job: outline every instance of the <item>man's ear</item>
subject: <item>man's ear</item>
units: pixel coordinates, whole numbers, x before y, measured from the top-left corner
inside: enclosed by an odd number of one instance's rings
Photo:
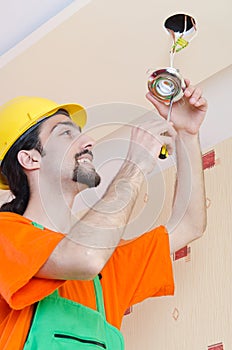
[[[25,170],[32,170],[39,169],[40,167],[41,154],[36,150],[34,149],[30,150],[20,150],[18,153],[17,157],[20,164]]]

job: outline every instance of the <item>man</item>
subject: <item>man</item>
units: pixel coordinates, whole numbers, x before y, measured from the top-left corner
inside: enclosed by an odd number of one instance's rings
[[[2,175],[1,187],[7,189],[9,186],[15,198],[2,206],[0,216],[0,257],[1,261],[0,278],[0,349],[23,349],[26,341],[35,307],[35,303],[58,289],[61,296],[92,309],[96,309],[95,297],[92,279],[100,273],[107,321],[113,326],[119,329],[124,312],[128,307],[149,297],[173,294],[174,289],[170,254],[202,235],[205,229],[206,217],[204,183],[198,133],[207,109],[207,104],[199,88],[193,88],[187,80],[183,100],[175,103],[173,107],[171,123],[166,122],[169,107],[154,99],[149,93],[147,97],[157,109],[163,118],[153,118],[142,124],[132,128],[130,145],[126,159],[102,198],[88,211],[80,221],[73,223],[71,209],[75,196],[86,188],[96,186],[101,182],[92,162],[94,141],[80,132],[86,117],[83,108],[78,105],[58,105],[51,101],[37,98],[21,98],[12,100],[1,108],[0,113],[1,133],[0,138],[1,146],[0,155]],[[177,181],[172,214],[166,226],[159,227],[123,245],[119,244],[145,176],[153,169],[157,161],[161,145],[165,143],[170,154],[175,144],[177,156]]]

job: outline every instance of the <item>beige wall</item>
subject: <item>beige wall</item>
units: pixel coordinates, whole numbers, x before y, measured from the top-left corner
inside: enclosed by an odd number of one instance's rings
[[[231,211],[232,207],[231,197],[232,193],[232,168],[231,159],[232,139],[228,139],[214,147],[218,163],[215,167],[205,170],[206,191],[209,205],[208,212],[208,226],[204,237],[190,244],[191,249],[190,262],[184,258],[173,263],[176,287],[175,296],[147,300],[139,305],[133,307],[133,312],[124,318],[122,330],[126,341],[126,349],[167,350],[186,350],[207,349],[207,345],[224,342],[224,349],[232,349],[232,336],[231,332],[232,316],[231,290],[232,286],[232,235],[231,231],[232,219]],[[167,193],[173,194],[173,181],[169,180],[173,178],[172,169],[168,169],[165,175]],[[176,321],[172,315],[176,307],[180,315]]]

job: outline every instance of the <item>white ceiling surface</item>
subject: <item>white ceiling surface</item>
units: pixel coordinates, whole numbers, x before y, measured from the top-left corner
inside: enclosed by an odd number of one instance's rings
[[[71,4],[76,3],[77,6],[77,1],[71,0],[19,0],[9,0],[4,2],[4,5],[1,5],[0,18],[0,31],[1,35],[0,46],[0,57],[13,48],[34,32],[44,25],[52,18],[59,14]],[[78,0],[78,6],[74,7],[76,12],[81,6],[90,1],[82,1]],[[63,13],[63,20],[65,17]],[[47,30],[51,30],[51,27]]]
[[[0,52],[4,52],[0,58],[0,76],[2,81],[13,81],[13,84],[5,84],[0,96],[1,103],[18,94],[41,95],[41,88],[44,96],[59,101],[76,101],[88,107],[90,127],[108,120],[115,121],[117,115],[122,116],[121,120],[125,121],[132,120],[144,110],[150,107],[144,96],[147,91],[146,82],[149,75],[148,71],[169,65],[169,52],[172,40],[162,26],[166,18],[177,13],[185,13],[194,17],[197,24],[197,35],[189,45],[174,57],[174,67],[179,68],[182,75],[191,79],[193,83],[198,83],[231,65],[232,45],[231,35],[232,29],[231,13],[232,7],[232,0],[222,0],[218,2],[195,0],[191,2],[167,0],[163,2],[152,0],[137,1],[133,0],[48,0],[7,0],[2,7],[0,14],[0,27],[1,33]],[[68,89],[69,80],[75,81],[75,88]],[[60,83],[59,88],[54,88],[54,82]],[[106,134],[101,126],[99,133]],[[97,112],[97,117],[92,116]]]
[[[232,43],[231,38],[231,32],[232,26],[231,22],[232,4],[231,0],[222,0],[217,2],[196,0],[187,2],[182,0],[177,1],[169,0],[163,2],[152,0],[135,1],[131,0],[75,0],[8,0],[1,6],[0,17],[0,28],[1,36],[0,45],[1,65],[11,59],[21,51],[51,31],[57,26],[77,12],[70,24],[70,36],[73,40],[76,32],[76,41],[73,42],[73,46],[91,48],[94,53],[93,59],[85,69],[99,69],[99,59],[101,58],[106,70],[110,69],[112,73],[112,67],[121,68],[118,78],[122,79],[126,70],[134,70],[134,77],[136,81],[136,74],[143,74],[150,68],[155,68],[169,65],[169,52],[171,41],[163,28],[164,19],[176,13],[186,13],[193,16],[197,22],[198,34],[187,49],[176,55],[175,64],[180,67],[184,74],[191,77],[196,83],[231,64]],[[116,75],[112,74],[113,79]]]

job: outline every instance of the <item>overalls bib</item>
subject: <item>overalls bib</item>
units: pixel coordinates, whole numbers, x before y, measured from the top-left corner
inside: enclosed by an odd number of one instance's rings
[[[52,294],[46,297],[38,303],[28,337],[23,350],[72,350],[99,350],[103,349],[116,350],[124,350],[124,342],[123,337],[120,331],[106,321],[101,284],[98,276],[93,280],[94,284],[96,299],[97,311],[62,297],[60,297],[57,290]]]

